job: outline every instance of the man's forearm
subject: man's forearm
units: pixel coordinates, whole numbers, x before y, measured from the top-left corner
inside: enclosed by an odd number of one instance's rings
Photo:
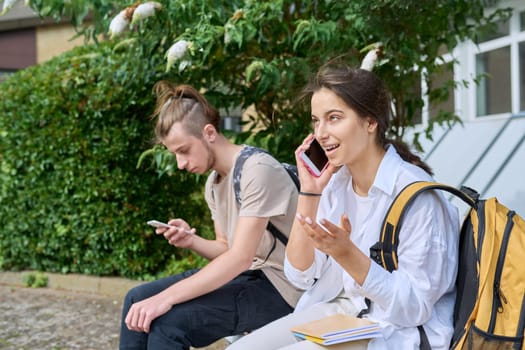
[[[182,303],[213,291],[219,288],[232,280],[249,267],[245,264],[240,264],[238,259],[232,251],[228,251],[215,259],[195,274],[173,285],[161,293],[169,303],[173,305]]]
[[[212,260],[218,256],[224,253],[228,249],[227,242],[220,240],[210,240],[203,238],[199,236],[196,236],[190,249],[191,249],[198,254],[203,257],[209,260]]]

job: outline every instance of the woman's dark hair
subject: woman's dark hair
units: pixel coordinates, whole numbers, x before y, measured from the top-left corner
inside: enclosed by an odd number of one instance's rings
[[[203,129],[206,124],[210,124],[214,126],[217,131],[220,131],[220,114],[196,89],[188,85],[174,85],[167,81],[158,81],[154,86],[153,90],[157,98],[156,107],[154,112],[152,118],[158,117],[155,127],[155,134],[157,138],[157,142],[161,142],[168,134],[173,124],[180,122],[190,134],[201,139]]]
[[[383,147],[392,144],[400,155],[404,160],[420,167],[432,176],[433,174],[431,168],[416,155],[411,152],[409,148],[404,142],[395,140],[387,139],[386,135],[389,126],[390,116],[389,96],[383,82],[372,72],[362,69],[358,69],[343,65],[334,65],[330,64],[322,67],[304,89],[302,99],[310,99],[314,93],[322,88],[326,88],[332,91],[357,113],[359,117],[364,118],[369,117],[374,119],[378,123],[377,142]]]

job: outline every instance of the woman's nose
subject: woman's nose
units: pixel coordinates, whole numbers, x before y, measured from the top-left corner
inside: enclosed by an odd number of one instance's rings
[[[322,139],[327,137],[328,134],[327,133],[326,123],[325,123],[322,121],[320,121],[316,126],[314,133],[317,140],[322,140]]]

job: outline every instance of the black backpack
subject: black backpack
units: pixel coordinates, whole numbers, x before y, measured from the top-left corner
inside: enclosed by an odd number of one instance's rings
[[[242,173],[242,169],[246,160],[252,155],[258,153],[265,153],[269,154],[269,152],[263,149],[251,146],[245,146],[241,151],[237,158],[234,166],[233,181],[234,187],[234,191],[237,203],[240,207],[241,202],[240,193],[240,182]],[[300,185],[296,166],[286,163],[281,163],[289,175],[294,184],[299,191]],[[276,238],[284,244],[282,245],[287,245],[288,237],[279,230],[269,221],[267,226],[267,230]]]

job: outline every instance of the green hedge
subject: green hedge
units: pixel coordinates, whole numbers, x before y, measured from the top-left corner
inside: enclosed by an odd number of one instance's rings
[[[208,237],[212,228],[202,196],[203,178],[177,171],[170,176],[159,176],[155,169],[153,157],[146,158],[140,167],[136,165],[141,154],[151,147],[153,125],[149,117],[155,104],[150,88],[159,79],[157,67],[165,63],[139,56],[134,62],[124,62],[118,50],[104,44],[75,49],[46,63],[17,72],[0,86],[0,268],[6,270],[30,269],[66,273],[71,272],[100,275],[116,275],[134,278],[162,273],[173,265],[184,266],[194,258],[187,250],[172,248],[145,223],[148,219],[185,218],[203,234]],[[136,64],[144,65],[143,70],[137,69]]]

